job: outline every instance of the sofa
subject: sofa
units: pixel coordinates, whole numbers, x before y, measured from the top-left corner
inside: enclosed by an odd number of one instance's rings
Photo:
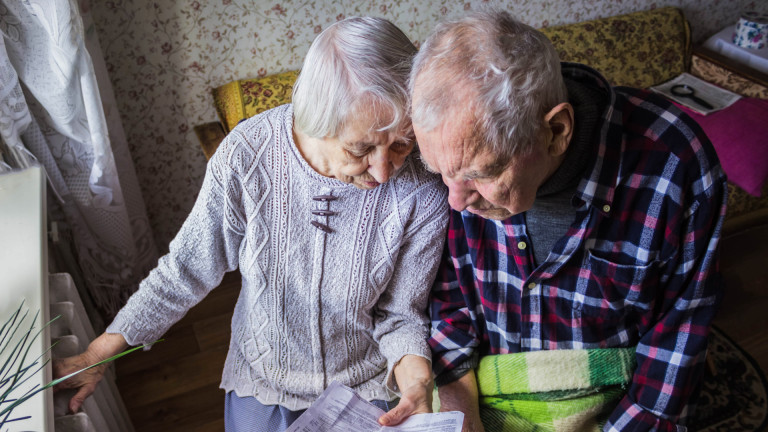
[[[667,7],[573,24],[541,28],[542,32],[553,42],[562,60],[587,64],[601,72],[614,85],[647,88],[671,79],[685,71],[733,91],[753,98],[768,99],[768,82],[740,71],[738,67],[703,50],[693,48],[689,25],[680,9]],[[196,126],[195,130],[205,155],[209,158],[225,135],[241,120],[290,101],[292,86],[299,72],[294,70],[267,76],[234,81],[213,89],[213,99],[219,121]],[[729,202],[724,230],[726,234],[768,224],[768,162],[753,157],[752,167],[735,167],[726,175],[736,180],[740,174],[759,175],[763,190],[747,192],[736,182],[729,180]],[[722,159],[730,151],[747,152],[751,149],[738,148],[740,143],[725,142],[715,146]]]

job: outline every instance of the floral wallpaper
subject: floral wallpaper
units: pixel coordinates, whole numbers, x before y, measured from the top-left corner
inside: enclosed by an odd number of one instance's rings
[[[761,2],[742,0],[574,0],[562,1],[540,0],[334,0],[90,0],[80,0],[83,13],[92,15],[115,94],[150,220],[159,249],[164,251],[192,207],[204,175],[206,161],[193,130],[194,125],[216,120],[210,89],[233,80],[298,69],[312,39],[331,23],[349,16],[366,15],[382,16],[394,22],[418,45],[439,20],[489,6],[506,8],[526,23],[536,27],[564,24],[665,6],[676,6],[683,10],[692,27],[694,41],[699,41],[737,21],[742,11],[767,6]]]

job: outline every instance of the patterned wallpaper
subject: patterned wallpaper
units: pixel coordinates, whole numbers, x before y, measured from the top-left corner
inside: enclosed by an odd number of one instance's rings
[[[737,21],[741,11],[766,6],[756,1],[736,0],[573,0],[563,1],[541,0],[334,0],[89,0],[80,0],[84,12],[92,15],[110,76],[158,247],[163,252],[192,207],[205,172],[205,159],[193,130],[193,125],[216,120],[209,89],[235,79],[259,76],[299,68],[311,40],[328,25],[347,16],[370,15],[386,17],[399,26],[417,44],[424,40],[436,22],[469,10],[492,6],[506,8],[525,22],[535,27],[564,24],[670,5],[683,9],[692,27],[695,42]]]

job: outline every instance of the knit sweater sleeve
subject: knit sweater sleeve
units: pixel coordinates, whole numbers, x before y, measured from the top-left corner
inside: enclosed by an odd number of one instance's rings
[[[220,283],[225,273],[238,268],[238,252],[243,236],[244,219],[239,198],[240,185],[237,176],[228,165],[228,160],[237,153],[238,142],[234,131],[223,142],[208,164],[203,184],[193,208],[180,230],[169,246],[169,253],[161,257],[156,268],[141,283],[138,291],[133,294],[108,327],[106,332],[122,334],[130,345],[137,345],[157,340],[192,307],[202,300],[208,293]]]
[[[427,312],[429,290],[434,280],[441,255],[448,216],[447,192],[440,180],[429,175],[430,181],[424,183],[416,195],[418,200],[404,233],[404,239],[396,259],[394,272],[386,290],[377,303],[377,312],[374,323],[375,327],[373,335],[379,346],[381,352],[387,360],[388,368],[385,383],[393,392],[398,390],[393,374],[393,367],[406,355],[412,354],[431,360],[431,352],[427,343],[429,324]]]

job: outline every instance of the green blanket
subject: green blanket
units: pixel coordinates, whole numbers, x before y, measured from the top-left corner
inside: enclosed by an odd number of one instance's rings
[[[624,395],[631,380],[635,366],[635,348],[611,348],[607,349],[539,351],[483,357],[476,371],[480,396],[480,413],[486,431],[493,432],[512,431],[516,432],[541,431],[600,431],[614,407]]]

